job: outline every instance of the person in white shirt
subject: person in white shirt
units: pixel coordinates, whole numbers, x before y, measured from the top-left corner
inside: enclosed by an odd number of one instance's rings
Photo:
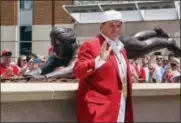
[[[151,70],[151,72],[152,82],[157,83],[161,83],[163,79],[161,78],[163,78],[163,74],[164,70],[163,67],[163,63],[162,59],[163,59],[161,55],[157,55],[156,58],[156,64],[151,63],[154,61],[152,59],[155,57],[152,55],[151,54],[150,59],[148,64],[149,66],[149,68],[153,68],[153,70]]]

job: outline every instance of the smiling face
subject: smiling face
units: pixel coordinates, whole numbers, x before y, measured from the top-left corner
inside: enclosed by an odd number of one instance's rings
[[[152,63],[149,67],[150,74],[154,74],[152,73],[155,71],[155,67]]]
[[[157,56],[156,58],[156,62],[158,65],[162,65],[163,61],[163,57],[161,56]]]
[[[11,62],[11,53],[6,53],[2,55],[2,61],[1,62],[6,66],[8,66]]]
[[[149,60],[147,56],[143,56],[145,57],[142,57],[142,62],[143,66],[149,65],[148,64],[148,62]]]
[[[171,68],[174,69],[178,69],[179,67],[179,66],[180,62],[179,64],[180,60],[178,58],[178,60],[175,58],[174,57],[171,63]]]
[[[26,65],[27,61],[26,62],[26,57],[22,57],[20,60],[21,67],[24,67]]]
[[[112,21],[108,21],[102,24],[101,25],[101,29],[102,33],[103,33],[108,37],[113,40],[114,40],[120,37],[121,33],[121,30],[122,22],[121,22],[118,20],[114,20]]]

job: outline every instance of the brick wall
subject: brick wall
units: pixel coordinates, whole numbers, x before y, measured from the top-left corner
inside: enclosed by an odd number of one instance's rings
[[[17,0],[0,0],[0,25],[17,25],[17,18],[18,20],[17,15]]]
[[[33,5],[33,24],[36,25],[37,23],[37,25],[41,24],[39,25],[54,24],[66,24],[64,23],[68,24],[73,22],[71,17],[63,10],[62,5],[66,5],[67,4],[71,5],[73,3],[72,0],[62,1],[63,0],[59,0],[52,2],[51,0],[47,1],[39,0],[37,1],[32,1],[34,2]],[[53,9],[55,11],[52,11],[52,7]]]
[[[72,5],[73,4],[73,0],[66,0],[68,1],[58,0],[60,1],[55,1],[55,16],[56,20],[55,18],[55,24],[66,24],[64,23],[68,24],[73,22],[72,18],[69,16],[71,15],[69,15],[63,10],[62,5]]]
[[[67,1],[59,0],[54,0],[54,14],[52,11],[52,6],[53,8],[52,1],[50,0],[36,0],[34,1],[33,2],[33,24],[38,24],[42,25],[51,24],[69,24],[73,23],[73,21],[71,17],[63,10],[62,5],[69,5],[73,4],[73,0],[65,0]],[[0,0],[0,24],[3,25],[17,25],[18,15],[17,0]],[[53,14],[54,16],[54,22],[52,21],[53,19]]]
[[[46,1],[36,0],[38,1],[33,1],[33,24],[41,24],[39,25],[43,24],[41,25],[47,24],[51,24],[52,22],[52,2],[50,1]]]

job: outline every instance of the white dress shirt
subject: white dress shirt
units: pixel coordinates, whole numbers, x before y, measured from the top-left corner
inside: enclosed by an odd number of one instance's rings
[[[119,74],[120,80],[122,76],[126,76],[127,78],[127,65],[123,55],[122,56],[121,50],[122,50],[124,46],[120,40],[118,39],[114,41],[110,39],[102,33],[101,34],[105,39],[105,40],[112,48],[115,54],[116,59],[119,71]],[[125,118],[125,112],[126,102],[126,98],[124,98],[123,93],[121,93],[121,97],[120,106],[117,122],[124,122]],[[95,62],[95,68],[97,69],[101,67],[105,62],[106,64],[106,61],[102,60],[103,59],[97,60],[99,59],[98,57],[100,56],[96,57]]]

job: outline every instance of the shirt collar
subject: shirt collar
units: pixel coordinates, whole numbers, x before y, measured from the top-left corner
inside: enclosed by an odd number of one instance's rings
[[[121,49],[125,46],[124,45],[119,39],[113,40],[112,40],[104,34],[102,33],[104,32],[100,32],[100,34],[104,37],[106,42],[110,44],[110,43],[113,44],[111,43],[116,43],[116,45],[120,45]]]
[[[104,37],[106,42],[110,43],[115,42],[116,44],[118,40],[119,42],[119,39],[113,40],[108,37],[104,34],[102,33],[104,32],[100,32],[100,34]]]

